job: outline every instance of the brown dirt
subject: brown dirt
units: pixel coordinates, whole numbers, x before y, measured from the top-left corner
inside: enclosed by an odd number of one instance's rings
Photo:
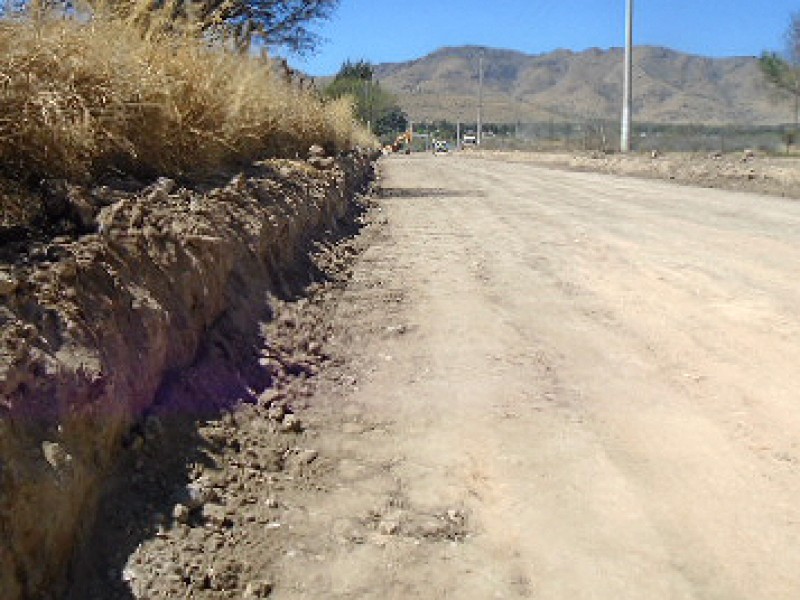
[[[757,153],[709,154],[686,154],[676,153],[662,154],[655,157],[635,153],[626,155],[593,152],[571,153],[479,151],[465,153],[465,156],[562,168],[579,171],[585,171],[659,179],[688,185],[767,194],[800,199],[800,158],[793,156],[769,156]]]
[[[258,355],[255,342],[265,334],[253,324],[268,320],[274,303],[294,295],[296,286],[312,272],[304,249],[313,238],[334,232],[369,173],[369,158],[356,154],[317,168],[303,161],[266,161],[232,177],[182,187],[164,178],[143,190],[131,191],[122,187],[87,189],[65,186],[44,201],[59,204],[46,222],[30,221],[26,235],[0,243],[0,566],[0,587],[4,599],[41,597],[62,588],[76,541],[92,526],[97,499],[110,470],[121,457],[148,447],[153,438],[187,435],[197,442],[189,454],[172,456],[173,466],[200,457],[204,451],[195,424],[242,403],[254,402],[260,393],[281,381],[286,374],[301,375],[313,368],[311,347],[301,355]],[[114,518],[127,513],[115,506]],[[143,481],[131,476],[134,489]]]
[[[341,373],[341,362],[326,353],[332,329],[327,312],[346,278],[353,260],[374,233],[363,217],[364,204],[354,204],[347,221],[328,237],[317,242],[311,257],[313,268],[291,284],[291,292],[280,297],[270,294],[252,325],[254,335],[242,337],[223,330],[207,341],[208,351],[191,369],[183,370],[161,389],[158,405],[161,415],[151,433],[145,421],[140,442],[130,447],[105,496],[95,527],[75,570],[68,598],[83,599],[196,597],[201,598],[239,598],[249,587],[255,597],[267,596],[277,580],[275,562],[287,545],[287,519],[301,518],[299,499],[318,496],[329,480],[331,457],[321,455],[316,448],[316,426],[330,424],[312,420],[307,411],[324,369],[326,379]],[[256,369],[264,371],[271,384],[249,402],[254,373],[242,373],[243,355],[259,357]],[[218,406],[221,395],[230,397],[240,393],[245,403],[233,402],[199,420],[185,418],[198,402]],[[176,517],[176,507],[186,507],[185,517]]]
[[[277,318],[266,321],[260,354],[280,363],[314,365],[282,371],[281,384],[253,406],[198,427],[202,451],[182,480],[162,476],[143,462],[139,477],[149,478],[137,518],[128,518],[127,503],[111,504],[91,553],[95,576],[80,580],[73,598],[490,598],[705,599],[792,600],[800,595],[799,421],[796,415],[798,296],[791,269],[800,262],[800,204],[775,198],[477,159],[416,156],[386,159],[379,193],[358,233],[317,258],[328,280],[276,307]],[[277,418],[287,405],[301,419],[301,431],[282,432]],[[206,490],[194,512],[173,511],[176,503],[189,502],[186,484]],[[162,439],[139,451],[161,457]]]
[[[248,314],[217,323],[194,364],[175,371],[159,391],[159,410],[131,431],[123,462],[73,576],[69,599],[220,598],[533,598],[793,600],[800,594],[800,515],[795,500],[800,494],[800,422],[796,416],[798,296],[791,268],[800,262],[800,204],[777,198],[475,158],[414,156],[386,159],[377,195],[344,238],[332,234],[317,249],[313,264],[282,287],[284,293],[248,298]],[[186,418],[199,404],[213,410]]]

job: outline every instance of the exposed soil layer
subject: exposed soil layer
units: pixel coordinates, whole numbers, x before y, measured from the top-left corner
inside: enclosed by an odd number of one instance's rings
[[[197,598],[264,598],[286,583],[276,565],[299,536],[309,540],[318,532],[299,531],[305,518],[304,504],[324,494],[338,482],[334,468],[338,457],[320,451],[319,435],[336,428],[343,419],[333,395],[310,411],[310,400],[323,389],[350,389],[349,366],[343,362],[344,353],[328,354],[336,334],[331,312],[338,304],[355,261],[381,232],[380,214],[369,210],[366,199],[357,203],[336,231],[317,242],[309,258],[312,269],[292,282],[292,293],[280,297],[271,294],[261,300],[251,334],[219,329],[210,337],[201,359],[161,387],[157,409],[160,419],[143,423],[142,440],[126,453],[101,504],[98,519],[74,571],[68,599]],[[218,409],[199,418],[187,418],[187,408],[198,403],[214,405]],[[270,374],[270,385],[257,395],[252,391],[259,372]],[[242,369],[255,356],[259,360],[252,370]],[[219,404],[223,397],[237,401]]]
[[[627,175],[672,181],[688,185],[767,194],[800,199],[800,158],[767,156],[751,152],[728,154],[684,154],[676,153],[651,155],[633,154],[625,155],[588,152],[574,154],[535,152],[465,152],[465,156],[524,163],[531,163],[580,171],[591,171],[619,175]]]
[[[421,564],[432,559],[443,560],[470,537],[469,516],[460,500],[424,502],[409,497],[394,464],[396,450],[386,415],[377,415],[352,396],[388,358],[375,352],[378,345],[399,341],[412,333],[406,322],[403,279],[387,279],[387,263],[394,256],[388,222],[382,204],[393,192],[379,187],[379,194],[363,202],[351,228],[319,245],[312,255],[315,277],[297,281],[296,295],[266,300],[271,313],[256,326],[261,336],[229,338],[235,356],[214,352],[180,375],[181,382],[195,382],[188,394],[193,402],[208,395],[207,387],[224,371],[232,382],[241,377],[239,352],[255,353],[278,377],[255,401],[190,424],[185,418],[169,420],[166,434],[160,425],[128,454],[101,509],[96,527],[75,573],[68,599],[237,598],[373,597],[385,593],[391,582],[376,586],[372,580],[383,572],[361,565],[353,570],[345,557],[360,556],[379,563],[388,555]],[[340,576],[365,583],[342,594],[332,588],[320,569],[342,565]],[[179,406],[188,397],[183,384],[163,389],[162,404]]]
[[[268,333],[256,325],[270,321],[276,303],[292,296],[317,268],[306,257],[311,240],[332,235],[346,220],[353,195],[364,189],[371,171],[369,156],[353,155],[336,160],[266,161],[225,181],[184,188],[165,178],[137,192],[118,185],[90,190],[66,187],[51,196],[65,222],[52,231],[28,215],[24,230],[3,240],[0,269],[0,586],[4,599],[43,597],[62,589],[77,540],[93,528],[96,505],[109,473],[120,459],[132,465],[129,492],[148,482],[150,451],[161,442],[178,443],[185,453],[166,453],[171,466],[180,469],[204,456],[204,440],[194,427],[205,419],[243,403],[256,404],[267,390],[278,390],[283,380],[313,372],[319,351],[317,347],[279,348],[262,356],[253,352]],[[288,433],[299,429],[287,405],[280,409],[275,428]],[[113,519],[128,519],[127,507],[112,508]]]

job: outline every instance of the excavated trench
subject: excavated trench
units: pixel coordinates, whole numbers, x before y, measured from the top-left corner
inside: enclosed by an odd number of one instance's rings
[[[104,189],[88,190],[76,205],[82,222],[79,233],[23,244],[19,252],[4,252],[0,264],[0,587],[4,600],[61,596],[71,574],[80,578],[89,567],[75,555],[84,540],[104,543],[95,526],[100,497],[107,497],[100,518],[129,518],[128,506],[109,506],[108,497],[131,503],[138,485],[149,485],[148,469],[157,465],[178,478],[204,459],[204,445],[216,443],[198,435],[196,426],[236,405],[260,402],[294,376],[313,371],[320,351],[310,343],[300,350],[278,346],[266,356],[256,354],[252,348],[269,347],[268,332],[258,324],[271,321],[274,304],[293,295],[311,275],[306,251],[311,241],[333,235],[343,226],[355,196],[366,189],[372,175],[372,156],[354,154],[321,165],[297,161],[265,161],[219,185],[184,187],[164,178],[138,193]],[[274,403],[281,414],[275,429],[289,431],[296,427],[290,408]],[[150,514],[160,507],[145,506]]]

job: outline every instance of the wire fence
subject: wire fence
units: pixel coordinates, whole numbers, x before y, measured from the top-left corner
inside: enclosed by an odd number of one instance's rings
[[[750,149],[771,153],[785,153],[793,141],[793,128],[789,126],[729,126],[640,124],[633,127],[632,136],[632,149],[641,152],[694,152],[723,153]],[[514,129],[513,141],[531,144],[559,144],[572,149],[609,152],[618,151],[620,146],[620,128],[617,122],[596,120],[579,123],[541,123],[521,124]]]
[[[800,142],[793,125],[767,126],[729,125],[718,126],[690,124],[654,124],[640,123],[634,125],[632,135],[632,150],[640,152],[668,152],[723,153],[750,150],[773,154],[780,154],[798,150],[796,144]],[[618,121],[596,119],[579,122],[554,121],[507,124],[484,124],[481,147],[488,149],[551,150],[616,152],[620,150],[620,125]],[[441,121],[434,123],[418,123],[414,130],[432,138],[447,140],[452,146],[456,145],[457,128],[455,124]],[[462,125],[459,130],[463,139],[473,140],[477,131],[474,125]]]

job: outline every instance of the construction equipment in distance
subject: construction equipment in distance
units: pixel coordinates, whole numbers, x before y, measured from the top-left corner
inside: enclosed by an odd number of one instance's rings
[[[413,134],[411,130],[409,130],[399,135],[393,143],[384,147],[384,154],[395,153],[402,151],[406,154],[410,154],[411,150],[411,146],[413,139]]]

